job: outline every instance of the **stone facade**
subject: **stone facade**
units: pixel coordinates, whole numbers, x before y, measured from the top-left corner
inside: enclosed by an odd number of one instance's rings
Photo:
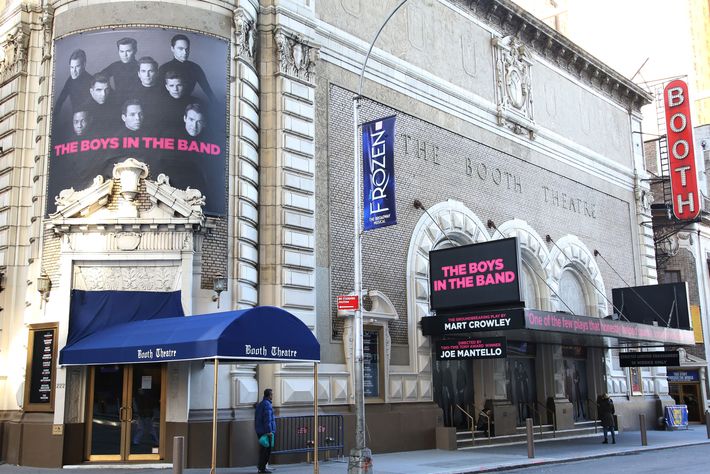
[[[181,291],[184,312],[191,315],[217,311],[212,285],[216,276],[228,277],[228,288],[220,300],[220,311],[274,304],[298,316],[322,343],[318,388],[314,390],[311,364],[224,364],[218,373],[221,464],[253,464],[257,450],[252,435],[253,406],[264,388],[273,387],[278,415],[310,415],[315,394],[325,412],[344,416],[346,453],[353,443],[352,318],[336,309],[336,296],[353,293],[352,165],[354,140],[352,99],[371,36],[387,13],[386,3],[331,0],[270,0],[131,2],[94,0],[75,2],[60,0],[43,9],[36,2],[15,2],[2,13],[0,45],[5,54],[0,66],[0,269],[4,273],[0,305],[5,311],[0,326],[0,417],[4,461],[51,467],[83,462],[92,368],[58,366],[54,410],[27,416],[22,410],[28,324],[57,322],[60,348],[66,343],[71,290]],[[379,335],[379,393],[367,402],[372,449],[378,452],[435,447],[434,432],[443,412],[436,402],[431,342],[419,329],[420,318],[428,316],[428,252],[450,238],[461,244],[518,236],[538,309],[565,310],[560,281],[566,272],[574,272],[581,281],[574,303],[590,316],[608,316],[612,287],[656,282],[653,234],[641,224],[651,218],[644,194],[649,192],[640,142],[632,138],[641,125],[639,107],[650,99],[642,90],[507,0],[483,0],[475,2],[411,2],[391,20],[372,52],[364,78],[361,121],[396,115],[395,159],[398,225],[367,233],[363,238],[364,316],[368,330]],[[58,212],[45,217],[51,100],[58,84],[52,84],[53,40],[81,32],[121,27],[163,27],[203,33],[229,42],[227,89],[227,171],[224,182],[228,213],[219,219],[203,215],[200,190],[174,188],[162,171],[129,161],[139,185],[128,200],[120,173],[99,178],[87,189],[61,191]],[[165,367],[164,439],[155,456],[170,460],[169,435],[187,435],[188,467],[207,466],[212,372],[200,362],[180,362]],[[538,397],[562,413],[572,405],[565,397],[560,345],[538,348]],[[623,398],[630,395],[627,375],[611,351],[589,349],[589,387]],[[476,404],[493,399],[501,410],[510,399],[505,362],[476,364],[481,374],[473,389]],[[621,412],[640,405],[649,410],[668,397],[663,370],[645,374],[645,399],[635,398]],[[45,271],[51,280],[51,292],[40,296],[36,284]],[[30,433],[48,454],[41,458],[33,450]],[[428,215],[412,205],[416,198],[425,204]],[[412,418],[421,420],[416,429],[404,426]]]

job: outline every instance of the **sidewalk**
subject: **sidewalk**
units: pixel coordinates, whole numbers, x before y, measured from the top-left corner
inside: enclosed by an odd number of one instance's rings
[[[707,444],[710,452],[710,442],[704,425],[692,425],[689,430],[672,432],[648,431],[648,447],[641,446],[639,431],[628,431],[617,435],[617,444],[601,445],[602,433],[579,438],[535,442],[535,459],[528,459],[526,444],[504,445],[457,451],[427,450],[373,455],[373,465],[375,474],[451,474],[499,471],[516,468],[608,456],[619,455],[698,444]],[[142,468],[135,466],[129,470],[124,467],[83,466],[70,470],[77,474],[168,474],[171,470]],[[57,470],[20,467],[5,464],[0,466],[0,474],[46,474],[59,472]],[[341,460],[321,461],[319,465],[321,474],[347,473],[347,457]],[[275,465],[275,474],[305,474],[313,472],[313,465],[303,463],[288,465]],[[256,473],[255,467],[241,468],[217,468],[218,473],[231,474]],[[208,474],[210,469],[187,469],[185,474]]]

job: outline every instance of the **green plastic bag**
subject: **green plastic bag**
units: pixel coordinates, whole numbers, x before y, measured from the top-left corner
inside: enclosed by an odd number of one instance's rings
[[[269,447],[273,448],[274,444],[273,436],[271,436],[268,434],[263,434],[259,439],[259,444],[264,447]]]

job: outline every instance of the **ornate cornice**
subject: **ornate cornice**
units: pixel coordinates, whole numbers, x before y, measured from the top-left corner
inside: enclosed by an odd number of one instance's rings
[[[315,66],[319,56],[317,48],[305,40],[301,34],[295,34],[288,32],[278,27],[274,32],[274,41],[279,69],[279,73],[287,75],[304,81],[309,83],[313,83],[315,72]]]
[[[652,102],[653,98],[651,94],[588,53],[564,36],[522,8],[508,0],[450,0],[456,4],[461,5],[478,17],[498,30],[502,36],[513,36],[537,53],[585,83],[603,93],[630,110],[639,111],[642,106]]]

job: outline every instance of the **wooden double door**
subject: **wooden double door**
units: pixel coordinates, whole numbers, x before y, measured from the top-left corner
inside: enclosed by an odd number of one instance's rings
[[[134,365],[105,365],[91,367],[88,392],[86,425],[86,458],[90,461],[111,461],[158,460],[163,458],[164,449],[165,405],[165,390],[166,364],[136,364]]]

